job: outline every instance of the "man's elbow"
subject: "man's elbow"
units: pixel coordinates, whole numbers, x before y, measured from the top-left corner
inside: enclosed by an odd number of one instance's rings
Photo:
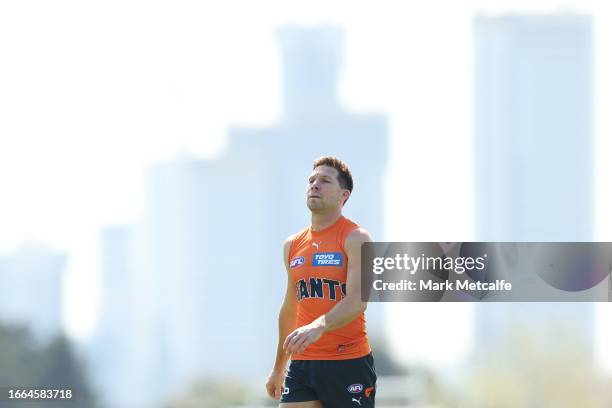
[[[355,314],[364,313],[367,308],[367,302],[362,301],[360,298],[355,298],[352,303],[353,305],[353,309],[355,312]]]
[[[361,297],[359,295],[361,294],[358,294],[350,293],[345,300],[347,302],[350,304],[350,308],[355,315],[362,313],[366,310],[367,306],[367,302],[362,301]]]

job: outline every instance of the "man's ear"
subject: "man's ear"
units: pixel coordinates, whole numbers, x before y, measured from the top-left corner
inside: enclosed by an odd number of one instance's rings
[[[343,205],[346,204],[346,203],[350,197],[351,193],[350,191],[345,189],[342,194],[343,200]]]

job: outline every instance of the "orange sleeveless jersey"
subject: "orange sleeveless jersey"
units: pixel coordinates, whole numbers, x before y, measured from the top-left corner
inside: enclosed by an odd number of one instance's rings
[[[289,272],[294,283],[297,302],[296,328],[306,325],[330,310],[345,296],[348,258],[344,248],[344,243],[348,235],[359,226],[346,218],[342,217],[331,226],[319,231],[312,231],[310,227],[303,230],[295,235],[292,241],[289,253]],[[303,353],[291,355],[293,360],[340,360],[358,358],[369,354],[371,350],[366,334],[364,312],[343,327],[323,334],[319,340],[308,346]]]

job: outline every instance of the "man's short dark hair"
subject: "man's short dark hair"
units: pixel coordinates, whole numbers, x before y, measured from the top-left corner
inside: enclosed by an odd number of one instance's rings
[[[313,170],[319,166],[327,166],[335,168],[337,170],[338,174],[337,178],[340,185],[343,189],[348,189],[351,193],[353,189],[353,182],[352,175],[347,165],[343,161],[336,157],[332,156],[325,156],[319,158],[314,161],[313,166]]]

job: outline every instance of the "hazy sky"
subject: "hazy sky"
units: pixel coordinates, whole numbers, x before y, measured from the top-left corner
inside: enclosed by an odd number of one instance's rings
[[[70,253],[65,318],[70,334],[84,339],[94,327],[98,297],[100,228],[105,225],[137,222],[143,209],[144,167],[151,162],[185,153],[200,157],[214,157],[224,150],[226,128],[231,125],[259,126],[273,123],[281,115],[279,49],[275,30],[282,25],[338,24],[345,29],[345,55],[339,93],[341,104],[350,111],[387,113],[390,117],[391,147],[386,206],[388,241],[463,241],[473,239],[472,128],[472,18],[479,13],[575,11],[594,14],[595,67],[594,71],[596,167],[596,239],[612,241],[612,198],[608,181],[612,165],[605,162],[612,147],[608,109],[612,104],[612,80],[600,73],[611,72],[612,15],[605,2],[485,1],[375,2],[347,2],[238,1],[210,2],[188,1],[18,1],[0,2],[0,190],[0,253],[7,253],[25,240],[38,240]],[[390,187],[410,178],[409,191],[394,191]],[[468,312],[455,320],[458,325],[469,324]],[[467,337],[459,341],[459,350],[470,342]],[[407,210],[420,217],[404,219]]]

